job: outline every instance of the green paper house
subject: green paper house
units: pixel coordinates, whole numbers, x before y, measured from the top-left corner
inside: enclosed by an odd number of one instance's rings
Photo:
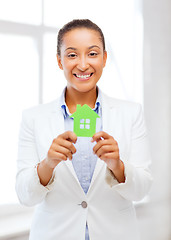
[[[100,118],[97,113],[93,110],[87,105],[86,104],[82,106],[81,105],[77,105],[77,107],[76,112],[73,113],[70,117],[70,118],[74,118],[74,130],[73,128],[74,133],[78,136],[85,137],[91,137],[95,134],[96,130],[96,119],[99,118]]]

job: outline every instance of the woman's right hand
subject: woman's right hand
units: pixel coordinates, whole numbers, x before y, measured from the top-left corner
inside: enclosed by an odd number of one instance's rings
[[[72,144],[77,142],[77,137],[75,133],[71,131],[67,131],[65,132],[54,139],[50,147],[48,152],[47,157],[45,160],[47,165],[51,168],[53,169],[62,161],[66,161],[67,159],[72,160],[72,156],[76,151],[76,147]]]
[[[46,159],[45,159],[42,161],[40,163],[37,168],[38,175],[40,180],[40,183],[45,186],[47,185],[51,178],[53,173],[54,168],[62,161],[66,161],[68,159],[72,160],[72,156],[76,151],[76,147],[72,144],[77,142],[77,137],[75,133],[70,131],[68,131],[61,134],[56,138],[53,141],[48,151]]]

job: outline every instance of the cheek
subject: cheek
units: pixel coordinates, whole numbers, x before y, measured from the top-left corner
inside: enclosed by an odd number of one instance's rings
[[[96,64],[96,68],[100,74],[103,70],[104,66],[104,65],[102,61],[100,61]]]
[[[63,64],[64,69],[67,71],[69,71],[73,69],[75,64],[73,63],[75,62],[64,58],[62,62]]]
[[[71,64],[70,64],[66,61],[64,61],[63,64],[63,68],[65,72],[67,72],[71,71],[72,67]]]

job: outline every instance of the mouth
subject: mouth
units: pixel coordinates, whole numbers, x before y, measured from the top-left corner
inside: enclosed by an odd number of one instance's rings
[[[75,77],[81,80],[86,80],[90,79],[90,77],[94,74],[92,73],[88,74],[73,74]]]

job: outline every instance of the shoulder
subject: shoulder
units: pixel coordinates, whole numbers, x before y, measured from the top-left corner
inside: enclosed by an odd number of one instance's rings
[[[59,108],[59,99],[57,99],[53,101],[45,104],[41,104],[24,110],[23,111],[22,113],[23,117],[29,118],[33,118],[47,116],[51,113],[55,111]]]
[[[138,103],[130,101],[114,98],[109,96],[104,93],[102,93],[102,102],[108,106],[109,108],[113,108],[118,110],[126,112],[130,112],[141,111],[142,107],[142,105]]]
[[[146,129],[145,125],[145,121],[143,109],[141,104],[134,102],[123,100],[122,100],[107,96],[106,94],[102,94],[103,98],[102,99],[102,109],[104,106],[104,112],[106,116],[110,116],[110,118],[115,117],[115,120],[118,119],[118,121],[126,126],[131,126],[132,129],[132,127],[135,129],[140,129],[137,131],[142,131],[143,133],[144,129]],[[107,108],[107,112],[106,110]]]

